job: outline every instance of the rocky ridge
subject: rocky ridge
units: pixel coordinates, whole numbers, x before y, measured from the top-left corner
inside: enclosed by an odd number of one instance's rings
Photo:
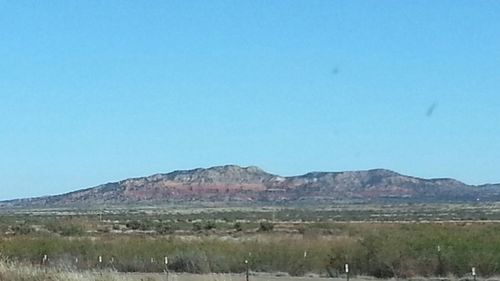
[[[405,200],[411,202],[434,201],[455,201],[500,200],[500,185],[492,184],[477,186],[469,185],[453,179],[423,179],[399,174],[393,171],[382,169],[359,171],[333,172],[313,172],[298,176],[284,177],[266,172],[257,167],[242,167],[234,165],[228,165],[208,168],[201,168],[190,170],[183,170],[137,178],[133,178],[59,195],[6,201],[0,202],[0,206],[8,207],[59,206],[88,206],[104,204],[131,204],[153,203],[219,202],[274,203],[356,201],[363,202],[386,200]]]

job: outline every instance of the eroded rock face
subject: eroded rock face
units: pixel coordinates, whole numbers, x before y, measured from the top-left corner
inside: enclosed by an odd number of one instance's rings
[[[285,177],[268,173],[257,167],[242,167],[234,165],[228,165],[202,169],[184,170],[138,178],[134,178],[60,195],[37,198],[6,201],[0,204],[4,206],[59,206],[78,205],[135,203],[211,201],[217,202],[230,201],[267,202],[274,201],[293,202],[297,201],[360,200],[374,200],[388,198],[401,198],[418,201],[431,200],[475,200],[479,198],[500,198],[500,185],[471,186],[452,179],[423,179],[402,175],[389,170],[379,169],[363,171],[333,172],[313,172],[298,176]]]

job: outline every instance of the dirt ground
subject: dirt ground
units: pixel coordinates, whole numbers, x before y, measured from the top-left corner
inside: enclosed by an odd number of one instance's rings
[[[181,273],[183,274],[169,274],[168,281],[246,281],[246,277],[245,274],[206,274],[202,275]],[[258,274],[253,274],[249,276],[249,281],[327,281],[346,281],[346,278],[329,278],[314,276],[296,277],[292,277],[285,274],[272,274],[260,273]],[[141,279],[145,281],[152,280],[162,280],[167,281],[166,275],[152,274],[136,274],[141,275]],[[368,277],[364,278],[351,278],[350,281],[362,281],[377,280],[373,278]]]
[[[123,273],[134,280],[149,281],[155,281],[159,280],[166,281],[246,281],[246,277],[245,274],[203,274],[205,275],[183,273],[179,274],[169,274],[168,280],[166,274],[145,274]],[[333,278],[321,277],[316,275],[312,275],[301,277],[293,277],[286,274],[254,273],[249,276],[249,281],[347,281],[346,278]],[[404,280],[409,281],[473,281],[473,279],[464,277],[462,278],[453,277],[437,278],[423,278],[425,277],[406,279],[378,279],[373,277],[363,276],[357,276],[348,280],[351,281],[375,281],[379,280],[386,281],[400,281]],[[500,281],[500,276],[494,276],[496,277],[484,278],[477,278],[477,281]]]

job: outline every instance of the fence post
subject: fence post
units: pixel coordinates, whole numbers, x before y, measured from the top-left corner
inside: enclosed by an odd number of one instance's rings
[[[44,254],[42,259],[41,264],[44,269],[45,272],[47,272],[47,271],[48,255],[46,254]]]
[[[249,281],[249,264],[248,260],[245,260],[246,268],[246,281]]]
[[[47,272],[48,256],[47,254],[44,254],[42,259],[41,264],[44,269],[45,272]]]
[[[346,263],[345,266],[346,277],[347,281],[349,281],[349,264]]]
[[[168,258],[166,255],[164,259],[165,267],[166,277],[166,281],[168,281],[169,277],[168,262]]]
[[[439,244],[437,247],[438,262],[437,273],[438,276],[443,276],[444,274],[444,269],[441,254],[441,248]]]

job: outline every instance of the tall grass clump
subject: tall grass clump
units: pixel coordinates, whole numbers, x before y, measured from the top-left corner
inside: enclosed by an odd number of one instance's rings
[[[145,280],[142,278],[134,278],[130,276],[121,275],[115,272],[110,271],[92,272],[94,271],[78,272],[62,268],[45,268],[16,262],[8,261],[4,259],[0,259],[0,280],[17,281],[97,281],[122,281]],[[150,280],[157,280],[155,279],[147,279]],[[158,280],[162,280],[159,277]]]

